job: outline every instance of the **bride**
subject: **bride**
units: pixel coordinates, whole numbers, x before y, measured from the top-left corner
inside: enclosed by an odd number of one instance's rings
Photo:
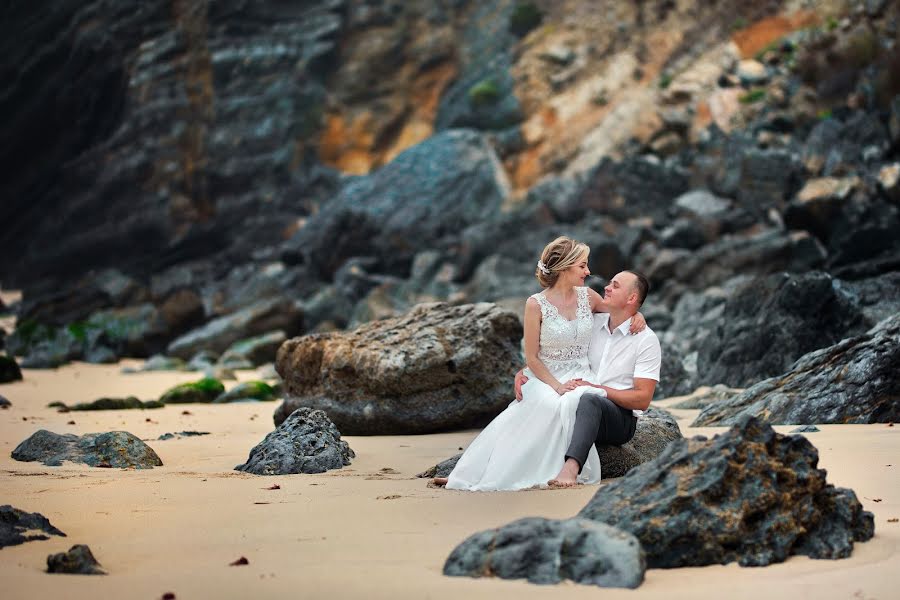
[[[529,297],[526,303],[524,321],[524,342],[528,381],[522,387],[522,400],[513,402],[484,429],[465,451],[448,478],[435,478],[434,483],[453,489],[475,491],[516,490],[542,485],[557,475],[563,465],[567,448],[571,439],[577,406],[582,393],[596,390],[577,381],[594,379],[588,361],[588,348],[591,338],[594,312],[604,312],[601,295],[583,285],[590,272],[588,266],[589,247],[563,235],[544,247],[535,275],[545,291]],[[592,447],[577,481],[583,483],[598,483],[601,477],[601,467],[596,448]],[[632,329],[642,329],[644,323],[640,320]]]

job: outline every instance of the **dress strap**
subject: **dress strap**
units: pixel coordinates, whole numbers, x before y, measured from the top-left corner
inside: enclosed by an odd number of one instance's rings
[[[542,319],[547,319],[550,310],[554,308],[552,304],[547,300],[543,293],[536,293],[531,296],[536,299],[541,309]]]

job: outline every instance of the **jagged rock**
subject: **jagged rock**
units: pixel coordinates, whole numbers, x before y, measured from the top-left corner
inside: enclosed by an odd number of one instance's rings
[[[786,208],[784,214],[785,225],[793,229],[806,229],[827,243],[831,236],[833,227],[845,226],[841,217],[842,208],[861,183],[857,176],[843,178],[825,177],[808,180],[792,202]]]
[[[621,446],[605,446],[597,447],[602,467],[601,471],[603,479],[621,477],[640,464],[654,459],[660,455],[671,441],[683,438],[680,428],[672,415],[663,409],[651,407],[638,421],[634,437],[627,443]]]
[[[18,364],[14,358],[0,354],[0,383],[8,383],[14,381],[22,380],[23,378],[21,371]]]
[[[155,466],[162,466],[162,462],[153,450],[137,437],[127,432],[119,431],[86,434],[80,437],[73,434],[60,435],[46,430],[39,430],[18,445],[12,453],[13,459],[25,462],[39,461],[48,466],[59,466],[65,461],[87,464],[96,467],[129,468],[151,468]]]
[[[867,327],[871,328],[890,316],[900,313],[900,270],[896,270],[883,275],[852,281],[840,281],[839,286],[842,292],[847,293],[862,313]]]
[[[685,172],[653,157],[636,157],[617,162],[605,157],[588,175],[578,200],[585,208],[623,220],[639,217],[651,217],[656,225],[665,225],[668,219],[668,211],[673,199],[688,191],[689,181]]]
[[[246,463],[236,466],[235,470],[262,475],[273,475],[303,473],[319,473],[348,466],[355,455],[346,442],[342,440],[340,432],[323,411],[306,408],[300,408],[293,412],[272,432],[267,435],[262,442],[253,448]]]
[[[82,411],[105,410],[146,409],[162,408],[164,404],[158,401],[153,400],[149,401],[142,401],[133,396],[123,398],[101,398],[88,403],[80,403],[70,406],[65,406],[65,411]]]
[[[64,533],[52,525],[47,518],[38,513],[29,513],[8,505],[2,505],[0,509],[0,548],[24,543],[29,541],[49,539],[49,535],[54,535],[66,537]]]
[[[879,157],[890,145],[888,131],[876,115],[859,111],[852,114],[845,120],[835,118],[825,119],[813,128],[808,137],[802,151],[802,159],[808,171],[813,174],[822,174],[826,176],[843,176],[855,171],[865,162],[866,154],[870,159]],[[872,149],[876,150],[876,155],[872,156]]]
[[[416,252],[440,247],[468,226],[499,214],[500,205],[508,193],[508,184],[501,165],[483,136],[471,130],[451,130],[437,135],[405,151],[388,164],[366,177],[352,179],[285,244],[286,254],[318,271],[329,279],[348,258],[355,256],[377,256],[383,273],[405,274]]]
[[[744,415],[753,415],[774,424],[857,423],[893,422],[900,421],[900,317],[895,314],[860,336],[842,340],[832,346],[811,352],[802,357],[785,373],[757,383],[731,399],[711,405],[701,412],[693,426],[736,424]]]
[[[843,337],[857,333],[864,329],[861,313],[831,276],[821,272],[810,272],[800,275],[782,273],[751,281],[740,288],[729,298],[714,336],[708,337],[700,351],[698,363],[698,382],[709,385],[723,383],[732,387],[745,387],[761,379],[785,372],[795,360],[809,351],[831,345]]]
[[[659,456],[671,441],[683,438],[679,427],[673,416],[663,409],[651,407],[638,421],[634,437],[627,443],[621,446],[600,446],[598,450],[602,467],[601,471],[603,479],[620,477],[636,466]],[[418,474],[417,477],[447,477],[456,465],[462,454],[458,454]]]
[[[298,304],[289,299],[276,298],[259,302],[231,314],[214,319],[200,328],[187,333],[170,343],[166,354],[187,360],[201,350],[207,350],[220,355],[233,344],[238,341],[277,330],[281,330],[290,335],[295,335],[302,330],[303,314]]]
[[[178,385],[168,390],[160,397],[159,401],[165,404],[198,403],[211,403],[225,391],[224,386],[219,380],[214,378],[204,377],[203,379],[193,382]]]
[[[107,574],[98,563],[87,545],[80,544],[73,546],[68,552],[48,555],[47,560],[47,573],[53,573],[77,574],[92,575],[105,575]]]
[[[760,566],[783,561],[792,555],[837,559],[850,556],[854,541],[866,541],[874,535],[874,516],[863,509],[852,490],[827,485],[825,471],[817,468],[818,452],[803,436],[785,436],[775,433],[770,426],[752,418],[743,420],[729,431],[710,440],[702,437],[672,442],[661,456],[632,470],[626,477],[602,487],[578,516],[606,523],[630,532],[641,541],[650,568],[668,568],[737,562],[744,566]]]
[[[800,433],[811,433],[818,432],[821,430],[814,425],[805,425],[794,429],[789,432],[793,434]]]
[[[663,347],[662,356],[662,361],[659,381],[656,386],[653,398],[660,399],[688,394],[694,389],[693,378],[686,370],[683,363],[684,358],[676,345]]]
[[[611,587],[636,588],[643,582],[646,565],[644,554],[640,544],[634,536],[614,527],[584,519],[553,520],[537,517],[531,517],[518,520],[499,528],[476,533],[455,548],[444,564],[443,575],[477,577],[494,576],[506,579],[525,579],[534,584],[555,584],[567,579],[583,584]]]
[[[893,163],[893,164],[882,166],[878,173],[877,178],[879,187],[888,198],[896,203],[900,203],[900,163]]]
[[[664,250],[654,254],[649,265],[641,267],[654,289],[663,290],[662,295],[667,297],[666,284],[674,281],[694,289],[702,289],[723,283],[738,273],[742,275],[764,275],[779,271],[803,272],[822,266],[827,252],[814,237],[805,232],[787,232],[775,230],[768,230],[748,237],[740,236],[726,236],[693,252]]]
[[[283,378],[288,396],[274,415],[277,425],[296,409],[303,406],[325,410],[340,429],[349,435],[421,433],[484,425],[511,401],[510,381],[521,364],[520,347],[522,328],[517,316],[489,303],[455,306],[433,303],[419,305],[402,317],[366,324],[353,331],[309,335],[289,340],[279,349],[276,367]]]
[[[168,432],[159,436],[156,440],[164,441],[177,438],[192,437],[201,436],[210,434],[210,432],[192,431],[182,431],[174,433]]]
[[[743,390],[736,388],[730,388],[722,384],[718,384],[711,387],[701,387],[690,397],[672,406],[671,408],[680,409],[703,409],[712,404],[727,400],[737,395]]]
[[[275,390],[263,381],[247,381],[238,384],[230,390],[219,395],[212,402],[217,404],[248,401],[267,401],[276,399]]]

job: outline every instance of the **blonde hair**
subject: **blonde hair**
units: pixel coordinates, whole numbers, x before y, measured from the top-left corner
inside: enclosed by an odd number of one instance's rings
[[[543,288],[548,288],[553,286],[559,278],[559,273],[577,264],[582,257],[589,252],[589,247],[585,244],[565,236],[560,236],[548,244],[544,249],[535,272],[536,277]]]

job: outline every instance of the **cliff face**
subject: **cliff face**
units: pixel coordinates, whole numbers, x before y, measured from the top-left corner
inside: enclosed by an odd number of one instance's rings
[[[61,2],[51,5],[8,5],[4,19],[5,80],[13,83],[4,92],[1,105],[9,124],[2,129],[4,164],[12,166],[3,182],[2,270],[13,282],[26,283],[40,277],[69,275],[111,263],[143,275],[178,261],[225,250],[246,255],[255,244],[279,235],[279,230],[303,208],[302,195],[289,193],[293,185],[307,190],[325,94],[321,71],[332,57],[343,22],[341,2],[328,1],[293,4],[244,1],[154,0],[147,2]]]
[[[6,285],[23,285],[48,277],[65,278],[111,264],[143,277],[170,265],[222,252],[237,263],[292,231],[288,230],[334,189],[335,174],[321,164],[349,174],[365,174],[441,129],[465,126],[490,131],[515,189],[524,191],[543,174],[590,161],[642,128],[652,136],[661,124],[645,122],[657,97],[653,83],[668,65],[692,60],[720,44],[734,21],[749,22],[780,7],[746,8],[743,2],[582,2],[540,3],[530,23],[519,14],[533,4],[507,0],[399,3],[352,0],[322,0],[293,3],[236,0],[62,1],[51,4],[9,5],[3,9],[4,80],[10,82],[0,100],[6,124],[1,130],[3,164],[9,166],[2,184],[0,263]]]

